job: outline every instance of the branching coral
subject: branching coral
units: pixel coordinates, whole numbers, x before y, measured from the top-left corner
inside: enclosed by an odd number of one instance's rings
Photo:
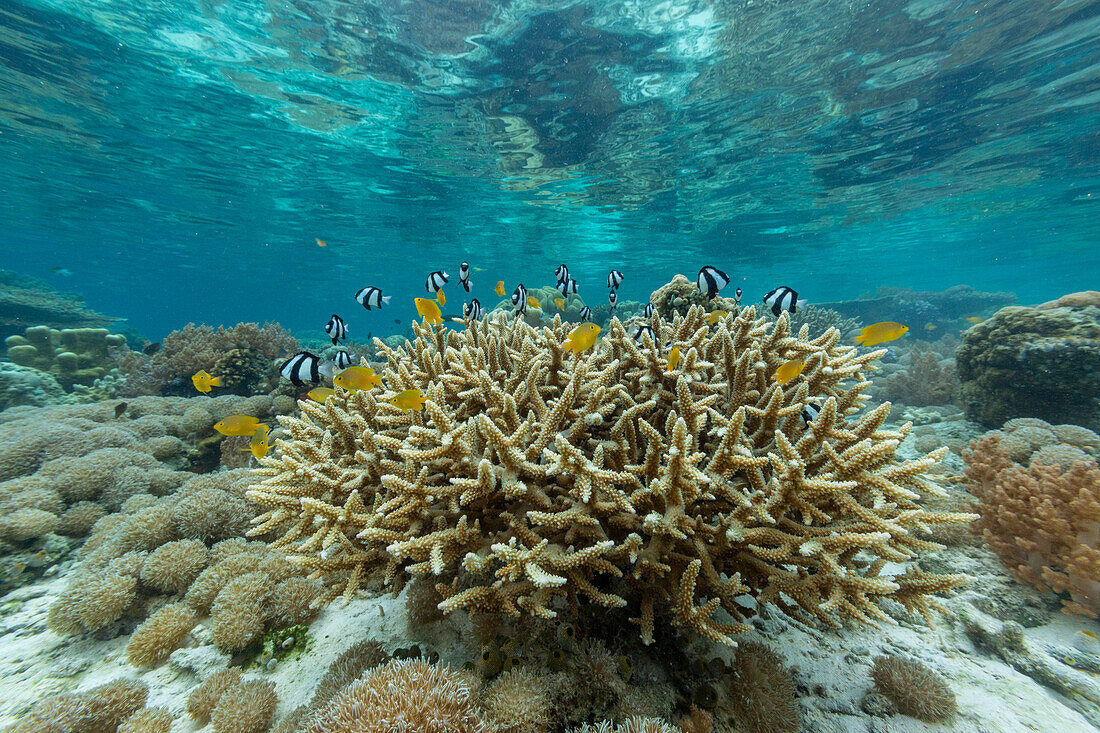
[[[974,442],[964,456],[968,464],[967,475],[972,492],[978,497],[981,517],[973,526],[1019,581],[1043,590],[1068,593],[1069,599],[1063,599],[1063,610],[1095,617],[1100,613],[1100,471],[1094,461],[1075,463],[1068,469],[1035,461],[1027,468],[1014,464],[1008,454],[999,448],[999,436],[991,435]]]
[[[968,522],[972,515],[923,511],[919,499],[944,492],[922,476],[947,450],[902,463],[893,454],[911,426],[887,430],[888,403],[851,419],[863,406],[869,364],[884,352],[857,353],[833,329],[815,340],[791,334],[786,316],[772,323],[749,308],[710,328],[699,306],[672,321],[652,319],[658,343],[636,341],[613,319],[602,344],[575,357],[562,347],[571,327],[558,319],[541,329],[502,319],[472,322],[462,334],[416,324],[416,341],[395,349],[379,342],[389,393],[340,391],[324,405],[303,403],[301,418],[281,418],[291,438],[277,442],[278,454],[265,458],[249,497],[268,508],[250,534],[285,531],[272,545],[328,583],[328,598],[353,594],[370,569],[384,566],[386,580],[399,588],[407,576],[435,576],[443,611],[502,612],[551,618],[583,599],[607,608],[631,605],[643,639],[651,641],[659,608],[670,610],[673,624],[730,644],[751,612],[734,600],[743,593],[833,626],[845,618],[867,623],[889,619],[877,603],[887,596],[928,617],[940,605],[930,596],[966,582],[964,577],[929,574],[913,568],[895,577],[881,574],[887,561],[904,562],[939,546],[918,536],[930,526]],[[387,395],[410,387],[426,392],[424,411],[406,414],[384,401]],[[781,386],[772,378],[778,366],[797,356],[808,363],[800,378]],[[667,350],[675,345],[683,356],[677,370],[667,370]],[[801,414],[810,401],[822,410],[808,426]]]

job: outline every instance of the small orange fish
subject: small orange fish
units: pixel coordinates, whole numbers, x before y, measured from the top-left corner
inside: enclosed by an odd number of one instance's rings
[[[387,401],[407,413],[410,410],[419,411],[423,411],[423,405],[426,400],[419,389],[413,388],[404,391]]]
[[[256,417],[244,415],[230,415],[217,423],[213,426],[215,430],[224,435],[231,436],[250,436],[254,434],[259,427],[259,421]]]
[[[541,309],[541,305],[537,298],[533,297],[535,296],[528,295],[526,300],[528,307],[535,309]]]
[[[204,370],[200,370],[191,377],[195,389],[203,393],[209,393],[214,386],[220,386],[220,378],[212,376]]]
[[[678,366],[680,362],[680,351],[678,347],[673,347],[669,354],[668,363],[668,371],[674,371]]]
[[[442,313],[438,304],[434,301],[424,298],[415,298],[414,300],[418,314],[424,318],[426,322],[430,323],[437,326],[442,324]]]
[[[560,298],[555,298],[554,301],[555,305],[559,308],[559,310],[564,312],[565,308],[565,303],[564,299]]]
[[[316,387],[307,392],[307,397],[312,400],[321,404],[324,404],[328,397],[335,395],[335,389],[324,387]]]
[[[498,296],[503,297],[506,291],[503,279],[496,284],[495,291]]]
[[[439,305],[442,306],[446,304],[446,297],[443,291],[439,290],[437,293],[436,299]]]
[[[346,390],[353,391],[381,386],[381,379],[371,367],[353,366],[345,369],[333,378],[333,384]]]
[[[326,241],[322,239],[318,238],[315,238],[316,245],[323,248],[328,246]]]
[[[717,309],[710,313],[705,317],[705,321],[710,325],[715,325],[728,314],[728,311]]]
[[[781,385],[785,385],[800,374],[801,374],[806,365],[804,361],[799,359],[795,359],[786,362],[778,367],[772,378]]]
[[[892,341],[901,337],[910,329],[906,326],[896,322],[880,322],[862,328],[860,333],[856,338],[856,343],[863,346],[872,346]]]

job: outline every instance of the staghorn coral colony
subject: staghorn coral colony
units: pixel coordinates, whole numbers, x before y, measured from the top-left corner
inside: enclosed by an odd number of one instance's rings
[[[533,289],[545,307],[512,319],[508,302],[463,330],[414,324],[408,335],[354,349],[383,379],[380,389],[336,392],[317,403],[278,378],[279,355],[299,347],[277,324],[183,328],[155,348],[133,351],[108,330],[27,329],[8,340],[22,364],[10,364],[12,405],[34,389],[42,396],[0,412],[0,539],[6,655],[0,655],[1,721],[14,731],[389,731],[402,720],[407,729],[509,733],[564,731],[724,731],[754,733],[835,730],[851,719],[871,729],[919,730],[924,720],[973,731],[1049,724],[1049,710],[1010,704],[993,723],[973,692],[1004,684],[1006,666],[1065,701],[1061,720],[1100,723],[1100,693],[1086,676],[1100,673],[1096,615],[1095,473],[1100,437],[1085,427],[1019,416],[962,450],[982,429],[964,419],[954,359],[958,329],[925,328],[914,346],[850,347],[860,308],[886,308],[892,299],[945,320],[1002,297],[968,291],[893,294],[775,317],[726,298],[708,302],[682,275],[651,295],[652,317],[631,301],[593,315],[605,327],[594,347],[574,353],[565,346],[584,302],[573,295],[551,309],[552,288]],[[247,436],[218,436],[212,424],[234,413],[251,416],[272,428],[272,453],[253,459]],[[182,393],[198,368],[226,377],[212,394],[197,397],[143,396],[85,404],[101,394]],[[90,384],[63,383],[64,352],[97,355]],[[405,412],[387,401],[405,389],[422,389],[425,409]],[[1094,301],[1071,297],[1039,310],[1052,317]],[[794,359],[806,363],[798,377],[780,384],[776,370]],[[984,671],[970,657],[993,669],[998,682],[973,682]],[[1028,630],[1044,624],[1052,629],[1039,641]]]

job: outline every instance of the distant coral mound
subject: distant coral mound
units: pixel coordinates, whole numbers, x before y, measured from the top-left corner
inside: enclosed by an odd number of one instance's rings
[[[957,371],[966,410],[970,418],[993,428],[1014,417],[1035,417],[1054,423],[1071,423],[1096,426],[1100,414],[1096,405],[1100,396],[1100,308],[1090,305],[1079,307],[1060,307],[1045,309],[1015,306],[1002,309],[993,316],[967,330],[956,353]]]
[[[21,333],[28,324],[39,324],[58,329],[67,328],[95,328],[104,327],[117,320],[88,309],[80,295],[61,293],[44,281],[7,270],[0,270],[0,337]]]

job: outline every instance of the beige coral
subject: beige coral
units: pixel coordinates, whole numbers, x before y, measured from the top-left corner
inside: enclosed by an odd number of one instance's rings
[[[851,419],[863,406],[871,363],[882,354],[843,346],[835,329],[813,340],[790,332],[788,318],[760,319],[750,307],[710,328],[698,306],[683,316],[651,319],[657,342],[638,343],[614,318],[601,343],[576,357],[562,348],[571,327],[559,319],[540,329],[499,318],[472,323],[461,334],[416,324],[416,340],[396,349],[377,343],[386,360],[386,391],[339,393],[324,404],[303,403],[300,418],[280,418],[289,434],[264,461],[248,497],[267,508],[250,535],[284,532],[272,545],[328,583],[327,598],[353,594],[369,570],[384,567],[387,581],[400,588],[406,575],[435,577],[445,613],[459,608],[552,618],[582,598],[604,607],[632,606],[644,641],[652,640],[658,605],[671,611],[671,622],[725,644],[745,628],[747,609],[733,599],[744,593],[826,623],[889,620],[877,603],[888,596],[927,616],[939,605],[931,596],[966,580],[915,571],[883,576],[886,561],[904,562],[939,546],[921,537],[930,526],[968,522],[973,515],[922,510],[920,500],[944,492],[923,475],[947,450],[903,463],[893,455],[911,428],[887,429],[888,403]],[[387,395],[417,387],[428,397],[422,412],[404,413],[385,402]],[[800,377],[782,386],[771,377],[779,365],[797,356],[808,364]],[[666,357],[671,346],[680,348],[681,364],[669,372]],[[808,426],[801,413],[813,401],[821,412]]]

